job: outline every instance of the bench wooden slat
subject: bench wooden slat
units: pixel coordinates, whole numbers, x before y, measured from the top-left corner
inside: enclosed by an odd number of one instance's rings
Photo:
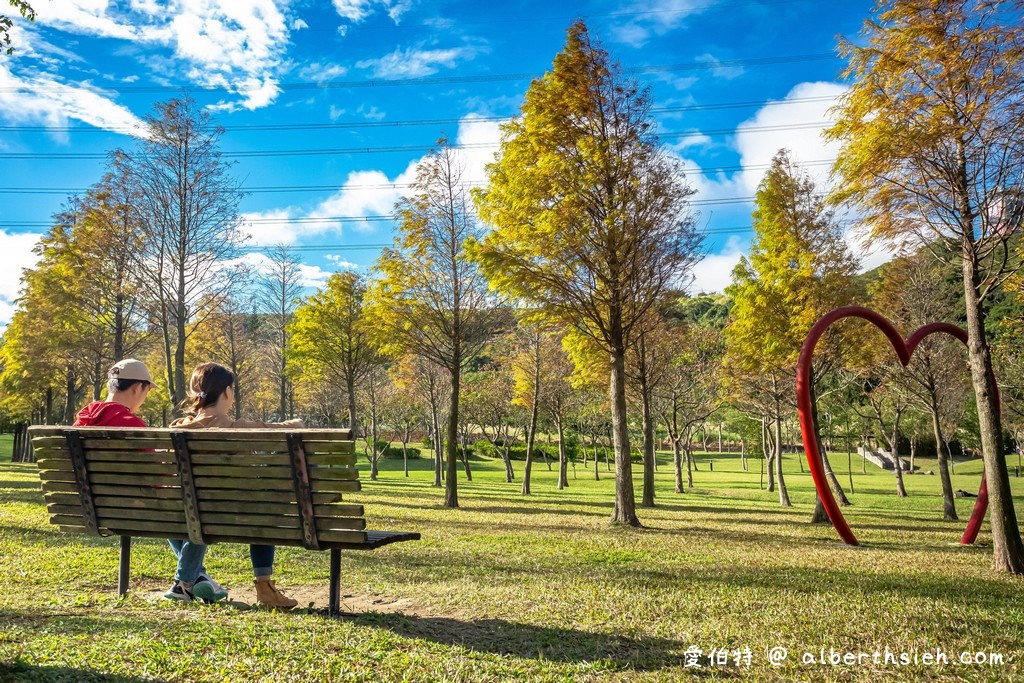
[[[90,473],[114,473],[147,474],[178,477],[178,473],[174,463],[151,463],[129,462],[117,462],[99,461],[90,463],[88,467]]]
[[[340,493],[357,492],[361,490],[361,482],[358,480],[339,480],[335,481],[318,479],[311,482],[311,487],[314,494],[320,492]]]
[[[100,495],[94,497],[96,505],[108,508],[160,510],[181,510],[180,492],[175,498],[138,498]]]
[[[169,487],[178,488],[176,484],[177,478],[162,474],[141,474],[117,473],[99,473],[90,473],[90,484],[95,485],[111,485],[134,486],[160,488]],[[66,481],[62,478],[63,472],[52,471],[48,472],[40,472],[41,479],[45,477],[45,481]]]
[[[109,519],[162,521],[178,523],[184,523],[184,515],[180,510],[180,505],[178,510],[135,509],[118,507],[106,507],[97,505],[96,509],[98,520]],[[81,507],[62,505],[47,505],[47,511],[51,514],[65,516],[81,516]]]
[[[289,460],[287,454],[223,453],[200,453],[192,453],[192,461],[194,466],[204,465],[213,466],[256,466],[260,465],[289,467]]]
[[[41,486],[44,496],[50,493],[78,493],[78,488],[75,482],[57,481],[52,481],[42,480]],[[95,494],[95,487],[93,491]]]
[[[138,535],[147,531],[166,535],[168,538],[179,537],[188,538],[187,528],[183,520],[179,523],[168,521],[127,520],[110,517],[102,518],[98,517],[98,526],[102,529],[106,529],[118,535]],[[80,513],[77,517],[72,515],[54,515],[50,517],[50,522],[59,526],[80,526],[82,521]]]
[[[70,505],[81,507],[81,499],[79,493],[67,493],[49,492],[44,495],[44,499],[47,504]],[[97,499],[94,495],[94,501]]]
[[[32,437],[32,444],[34,449],[43,448],[62,448],[66,450],[66,438],[62,435],[54,435],[50,436],[36,436]],[[30,435],[33,430],[30,426]]]
[[[294,502],[288,503],[268,503],[264,501],[255,502],[249,501],[200,501],[199,508],[206,520],[205,512],[226,512],[230,513],[251,512],[262,514],[289,515],[298,515],[298,509]],[[361,517],[364,513],[364,508],[360,505],[336,503],[313,505],[313,511],[326,517]]]
[[[288,466],[270,466],[248,465],[238,466],[194,465],[193,472],[196,477],[225,477],[235,479],[256,479],[260,480],[271,479],[291,479],[291,472]]]
[[[163,449],[138,451],[105,449],[91,449],[86,452],[86,459],[90,462],[110,461],[115,462],[162,463],[174,463],[174,452]]]
[[[34,444],[33,445],[33,453],[37,461],[47,459],[70,460],[70,452],[66,447],[62,448],[54,447],[40,447]]]
[[[290,479],[269,477],[265,478],[209,477],[201,477],[197,476],[194,481],[200,498],[204,497],[201,491],[208,490],[236,490],[259,491],[291,491],[291,484]],[[255,501],[259,498],[251,498]]]
[[[287,444],[282,433],[281,440],[269,440],[265,438],[261,440],[237,440],[212,442],[189,439],[190,452],[197,454],[236,453],[240,451],[279,453],[287,453]]]
[[[181,500],[181,492],[179,486],[140,486],[118,485],[99,484],[93,486],[93,492],[95,496],[105,495],[144,499],[153,498]]]
[[[294,503],[294,493],[282,491],[260,491],[258,499],[254,499],[254,493],[248,490],[240,489],[236,490],[228,489],[206,489],[199,491],[200,505],[212,501],[246,502],[251,508],[264,502],[273,503]],[[314,493],[313,499],[315,504],[326,504],[341,500],[341,494],[330,492]]]
[[[311,452],[318,454],[355,454],[355,444],[350,441],[339,442],[337,441],[328,441],[308,439],[304,439],[304,443]]]
[[[126,450],[149,449],[164,451],[170,451],[173,456],[172,444],[169,437],[153,438],[117,438],[91,437],[83,434],[83,445],[88,450]]]
[[[50,471],[64,471],[73,472],[73,465],[70,459],[56,459],[49,457],[43,458],[37,457],[37,466],[39,470]]]
[[[300,529],[300,519],[296,510],[295,515],[269,515],[246,513],[204,513],[203,518],[204,535],[209,525],[233,525],[238,526],[268,528],[279,527]],[[316,519],[317,529],[353,529],[358,530],[365,529],[366,525],[365,519],[361,517],[352,517],[341,516]]]
[[[315,452],[313,453],[307,453],[307,463],[311,469],[319,467],[338,467],[343,466],[354,467],[357,463],[357,457],[354,452],[346,453],[325,453]]]
[[[357,480],[359,476],[358,470],[352,467],[319,467],[315,468],[309,468],[309,474],[312,485],[319,481],[344,481]]]

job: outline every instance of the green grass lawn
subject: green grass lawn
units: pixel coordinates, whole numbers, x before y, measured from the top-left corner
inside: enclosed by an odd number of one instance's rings
[[[610,526],[613,479],[601,464],[601,480],[579,467],[567,490],[556,491],[554,473],[535,464],[534,496],[519,496],[519,482],[505,484],[500,461],[474,460],[473,482],[459,478],[460,509],[444,509],[427,461],[419,461],[407,480],[396,461],[386,461],[378,482],[363,474],[364,490],[350,499],[365,504],[371,528],[421,531],[424,540],[343,556],[343,592],[359,614],[332,621],[320,609],[278,613],[223,604],[184,606],[152,598],[168,586],[175,567],[164,543],[142,539],[134,546],[132,595],[116,599],[117,540],[62,534],[48,523],[34,466],[0,462],[0,680],[191,681],[677,681],[685,678],[807,681],[1020,680],[1024,677],[1024,580],[991,573],[987,523],[976,548],[956,545],[974,501],[958,500],[959,523],[942,522],[938,476],[907,475],[908,499],[896,499],[894,476],[854,460],[854,505],[843,512],[864,547],[844,547],[830,527],[808,524],[815,500],[810,476],[799,472],[796,456],[786,456],[792,508],[779,508],[777,494],[759,490],[759,461],[742,473],[737,455],[701,454],[693,492],[673,494],[671,466],[659,467],[656,509],[639,509],[643,530]],[[280,547],[276,575],[284,589],[326,601],[327,554]],[[219,544],[207,555],[208,570],[231,590],[246,590],[251,579],[246,547]],[[958,463],[953,488],[977,491],[981,462]],[[969,665],[959,662],[961,652],[997,654],[1002,662]],[[860,657],[859,663],[822,664],[803,661],[825,655]],[[767,662],[770,648],[785,648],[789,655],[777,668]],[[1018,514],[1024,513],[1024,479],[1013,479]],[[845,453],[832,459],[846,487]]]

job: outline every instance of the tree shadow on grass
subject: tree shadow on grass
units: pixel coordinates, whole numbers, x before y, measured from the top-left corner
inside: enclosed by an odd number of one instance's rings
[[[687,644],[669,639],[649,637],[632,637],[621,635],[590,632],[567,628],[541,626],[498,619],[463,620],[447,617],[412,616],[394,613],[388,614],[369,612],[351,617],[354,622],[364,626],[386,629],[405,638],[426,640],[450,646],[458,646],[495,655],[562,662],[603,662],[615,668],[649,671],[682,665]]]
[[[83,669],[54,666],[40,666],[17,661],[12,663],[0,663],[0,683],[16,682],[21,683],[28,682],[51,683],[141,683],[145,681],[149,683],[159,683],[165,679],[145,678],[110,674]]]

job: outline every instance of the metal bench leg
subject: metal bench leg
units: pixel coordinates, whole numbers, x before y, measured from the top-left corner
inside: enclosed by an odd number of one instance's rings
[[[120,536],[120,557],[118,583],[118,590],[119,596],[123,596],[127,594],[129,581],[130,569],[130,558],[131,536]]]
[[[334,617],[340,616],[340,549],[330,549],[330,568],[329,591],[329,616]]]

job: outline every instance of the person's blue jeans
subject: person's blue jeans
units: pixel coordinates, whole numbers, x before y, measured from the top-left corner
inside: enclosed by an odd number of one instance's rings
[[[254,577],[258,578],[272,575],[275,553],[275,545],[250,545],[250,556]]]
[[[186,540],[176,539],[169,539],[168,542],[178,560],[174,579],[190,584],[194,583],[199,574],[206,572],[203,562],[208,546],[200,544],[196,544]]]

